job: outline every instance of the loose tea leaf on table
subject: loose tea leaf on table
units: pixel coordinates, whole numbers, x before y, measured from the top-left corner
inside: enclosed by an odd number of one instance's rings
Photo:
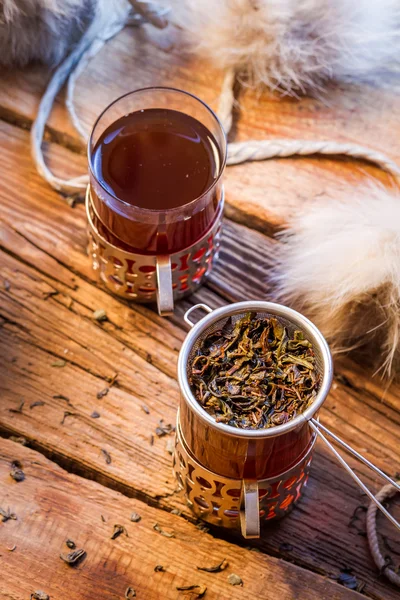
[[[314,368],[315,356],[311,342],[306,339],[301,331],[295,330],[292,334],[276,317],[260,318],[254,313],[248,313],[234,323],[230,317],[221,328],[207,335],[200,345],[190,367],[189,383],[196,398],[206,411],[218,421],[238,428],[249,429],[268,428],[283,424],[296,417],[312,404],[317,394],[319,383],[319,377]]]
[[[136,592],[133,588],[129,586],[126,590],[125,593],[124,597],[129,600],[130,599],[136,597]]]
[[[237,586],[238,585],[243,586],[243,581],[241,578],[241,577],[234,573],[233,573],[228,576],[228,583],[233,586]]]
[[[33,592],[30,597],[30,600],[50,600],[50,596],[44,592],[39,590],[34,592]]]
[[[86,555],[86,551],[83,549],[77,549],[65,555],[66,554],[61,554],[60,557],[63,561],[72,566],[76,565],[82,560],[83,560]]]
[[[20,482],[24,481],[25,477],[25,474],[22,469],[22,464],[17,460],[13,460],[11,464],[11,468],[10,475],[16,482]]]
[[[124,535],[128,537],[128,533],[125,527],[124,526],[119,524],[115,524],[113,533],[111,537],[112,540],[114,540],[120,536],[122,534],[126,534]]]
[[[229,564],[225,558],[220,562],[220,563],[214,566],[210,567],[201,567],[197,566],[196,568],[199,570],[211,573],[217,573],[222,571],[226,569],[229,565]]]
[[[8,521],[9,520],[17,520],[17,515],[16,517],[15,513],[11,513],[10,509],[8,507],[7,511],[6,511],[0,507],[0,515],[2,518],[2,522],[4,523]]]
[[[201,585],[197,584],[197,585],[182,586],[178,586],[176,587],[177,591],[186,591],[195,593],[197,596],[197,598],[202,598],[206,594],[207,588],[205,585]]]

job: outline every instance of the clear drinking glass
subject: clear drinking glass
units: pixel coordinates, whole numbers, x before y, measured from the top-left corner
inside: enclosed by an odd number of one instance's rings
[[[217,213],[222,194],[222,176],[226,159],[226,140],[221,124],[213,111],[203,102],[191,94],[177,89],[159,87],[142,89],[126,94],[109,105],[98,118],[91,133],[88,150],[91,196],[95,211],[100,221],[101,231],[108,241],[136,253],[147,254],[172,254],[190,246],[203,236],[211,226]],[[181,112],[194,117],[210,131],[218,145],[216,160],[217,169],[213,183],[201,196],[193,198],[183,206],[165,210],[156,210],[138,207],[134,201],[128,204],[109,191],[96,177],[93,161],[93,151],[101,135],[111,124],[124,115],[149,108],[164,108]]]

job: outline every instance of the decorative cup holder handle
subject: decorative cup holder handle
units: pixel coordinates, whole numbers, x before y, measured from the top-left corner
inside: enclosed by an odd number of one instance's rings
[[[244,538],[249,539],[260,538],[260,518],[259,495],[258,482],[256,481],[243,480],[240,515],[241,532]]]
[[[170,255],[158,255],[156,259],[157,295],[157,305],[160,316],[169,316],[173,314],[174,310],[173,285],[172,279],[171,260]]]

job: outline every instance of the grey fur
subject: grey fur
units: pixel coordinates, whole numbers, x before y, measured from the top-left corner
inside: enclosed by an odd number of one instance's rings
[[[44,63],[52,66],[59,63],[73,46],[77,43],[93,18],[98,0],[0,0],[0,65],[8,67],[15,65],[22,66],[34,61]]]

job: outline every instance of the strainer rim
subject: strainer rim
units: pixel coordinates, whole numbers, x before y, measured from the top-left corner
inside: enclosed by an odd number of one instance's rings
[[[199,320],[188,333],[182,345],[178,359],[178,381],[182,395],[189,406],[201,420],[220,432],[236,437],[251,439],[257,438],[274,437],[284,434],[297,428],[312,418],[322,405],[331,387],[333,376],[333,364],[329,347],[324,337],[317,327],[305,316],[291,308],[274,302],[250,300],[251,301],[236,302],[216,309]],[[284,424],[269,428],[253,430],[236,428],[224,423],[217,423],[213,417],[201,406],[194,396],[190,387],[187,375],[187,364],[190,352],[195,342],[202,333],[216,322],[222,318],[232,316],[239,313],[249,311],[265,312],[275,316],[284,318],[303,331],[306,335],[310,335],[317,343],[322,359],[323,366],[321,383],[314,402],[301,414]]]

